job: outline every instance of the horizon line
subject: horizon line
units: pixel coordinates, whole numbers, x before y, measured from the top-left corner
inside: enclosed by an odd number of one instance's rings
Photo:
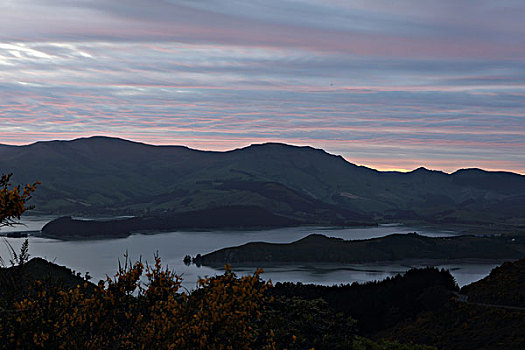
[[[225,153],[248,148],[253,146],[275,144],[301,148],[309,148],[322,151],[330,155],[342,158],[347,162],[354,165],[382,172],[410,173],[420,170],[426,170],[432,172],[439,172],[450,175],[460,171],[469,170],[480,170],[486,172],[496,172],[516,174],[525,177],[525,173],[503,169],[492,169],[488,170],[480,167],[471,167],[457,168],[453,171],[448,172],[440,169],[434,169],[423,166],[419,166],[413,169],[399,167],[399,168],[380,167],[376,168],[371,166],[357,163],[348,159],[342,155],[328,152],[323,148],[319,148],[306,144],[300,144],[288,143],[280,141],[272,141],[256,142],[243,146],[231,149],[224,150],[202,149],[194,148],[180,144],[164,144],[166,143],[157,144],[129,139],[119,136],[112,136],[96,134],[88,136],[81,136],[69,139],[58,139],[42,140],[20,144],[16,144],[0,143],[0,146],[17,147],[28,147],[39,143],[60,142],[72,142],[80,140],[85,140],[97,138],[101,138],[118,140],[155,147],[181,147],[196,151],[203,152]]]

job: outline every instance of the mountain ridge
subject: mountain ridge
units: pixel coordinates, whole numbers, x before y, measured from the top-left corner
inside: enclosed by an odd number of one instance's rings
[[[256,206],[277,214],[308,224],[318,224],[342,221],[411,221],[452,225],[496,225],[512,228],[525,226],[525,175],[508,172],[494,172],[477,169],[462,169],[450,174],[421,167],[410,172],[385,172],[354,164],[341,157],[310,146],[297,146],[273,142],[253,145],[224,152],[195,150],[184,146],[153,145],[104,136],[97,136],[66,141],[45,141],[23,146],[0,146],[0,173],[14,173],[14,182],[29,183],[38,178],[42,183],[32,202],[41,213],[95,215],[141,215],[145,213],[182,212],[233,206]]]
[[[157,145],[144,142],[136,141],[123,138],[110,136],[94,135],[95,136],[82,137],[66,140],[57,139],[53,140],[37,141],[29,144],[19,145],[0,143],[0,151],[2,147],[14,149],[19,148],[27,148],[39,145],[56,144],[71,144],[84,142],[99,141],[121,142],[134,145],[154,148],[177,149],[183,149],[195,152],[217,154],[224,154],[263,147],[271,147],[278,146],[299,149],[305,149],[313,151],[319,151],[327,155],[342,159],[347,163],[359,168],[363,168],[380,173],[388,173],[405,174],[421,172],[436,173],[440,173],[448,175],[452,175],[463,172],[471,171],[476,172],[491,173],[512,174],[525,177],[525,174],[503,170],[487,170],[475,167],[464,168],[460,168],[450,172],[437,169],[430,169],[424,166],[420,166],[412,170],[403,171],[395,170],[380,170],[364,165],[360,165],[353,163],[340,155],[330,153],[323,149],[307,145],[297,145],[280,142],[271,141],[259,143],[255,143],[245,146],[223,151],[207,150],[196,149],[183,145],[179,145],[175,144],[171,145]]]

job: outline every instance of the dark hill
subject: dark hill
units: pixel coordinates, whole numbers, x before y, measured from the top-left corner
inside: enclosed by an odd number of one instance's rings
[[[471,284],[462,288],[461,293],[468,295],[468,302],[514,306],[525,308],[525,259],[521,259],[513,262],[507,262],[493,269],[488,276],[477,282]]]
[[[414,318],[419,312],[439,310],[451,297],[458,288],[449,271],[441,270],[434,268],[426,268],[422,269],[412,269],[403,274],[399,274],[381,281],[370,282],[363,284],[358,283],[329,286],[286,282],[282,283],[277,283],[271,291],[272,295],[290,297],[297,296],[307,299],[314,300],[320,298],[324,299],[336,312],[341,312],[357,320],[358,329],[363,334],[370,334],[390,327],[404,320]]]
[[[441,238],[426,237],[415,234],[394,234],[379,238],[364,240],[346,241],[339,238],[331,238],[318,234],[313,234],[289,244],[256,242],[249,243],[236,247],[226,248],[198,257],[195,262],[204,265],[221,265],[225,263],[259,265],[263,263],[300,263],[305,262],[328,263],[357,263],[381,261],[392,261],[408,259],[486,259],[519,258],[525,255],[525,242],[518,243],[509,238],[491,237],[462,236]]]
[[[21,298],[29,291],[29,287],[36,281],[41,281],[49,285],[58,286],[65,289],[75,288],[78,285],[83,285],[88,282],[88,287],[91,291],[95,286],[86,280],[78,274],[75,275],[69,268],[55,264],[41,258],[33,258],[24,264],[5,268],[0,268],[0,304],[7,301]]]
[[[178,146],[156,146],[107,137],[93,137],[69,141],[38,142],[27,146],[0,146],[0,173],[15,173],[14,182],[28,183],[38,179],[43,183],[32,200],[40,213],[95,215],[112,215],[194,211],[217,207],[240,206],[257,206],[275,214],[306,223],[328,224],[333,222],[366,221],[413,221],[452,225],[497,226],[497,230],[525,230],[525,175],[500,172],[488,172],[477,169],[464,169],[451,174],[421,168],[409,173],[382,172],[349,163],[345,159],[311,147],[301,147],[275,143],[261,144],[226,152],[205,152]]]
[[[300,223],[291,219],[273,214],[261,208],[255,207],[247,207],[234,206],[206,209],[179,214],[163,215],[149,215],[124,219],[102,220],[84,220],[74,219],[68,216],[56,219],[48,223],[41,229],[44,236],[62,239],[77,239],[96,238],[125,237],[134,232],[149,232],[172,231],[182,229],[255,229],[275,227],[282,227],[298,225]]]
[[[525,349],[525,339],[523,335],[523,330],[525,326],[525,312],[524,293],[525,279],[525,259],[512,262],[507,262],[496,268],[485,278],[462,288],[460,293],[468,296],[467,300],[453,298],[447,303],[443,304],[440,308],[421,313],[413,319],[407,319],[388,330],[383,331],[375,335],[403,341],[436,345],[439,349],[468,350],[514,349],[518,350]]]

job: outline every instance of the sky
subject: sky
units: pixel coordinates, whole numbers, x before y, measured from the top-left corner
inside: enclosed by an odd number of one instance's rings
[[[37,141],[106,135],[155,144],[183,145],[204,150],[227,150],[270,141],[313,146],[344,157],[351,162],[383,170],[411,170],[420,166],[449,172],[470,167],[525,173],[525,0],[107,0],[1,0],[0,5],[0,143],[21,145]]]

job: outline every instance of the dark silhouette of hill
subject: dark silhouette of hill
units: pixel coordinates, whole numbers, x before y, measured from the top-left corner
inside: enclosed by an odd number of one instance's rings
[[[501,349],[525,349],[525,338],[522,333],[525,326],[525,311],[523,302],[525,279],[524,269],[525,259],[512,262],[507,262],[496,268],[485,278],[462,288],[460,294],[469,296],[466,301],[453,298],[438,309],[420,313],[416,318],[406,320],[387,330],[379,332],[376,336],[435,345],[439,348],[456,350]],[[507,307],[512,305],[516,307]]]
[[[15,182],[31,182],[37,177],[42,183],[32,202],[41,213],[100,215],[183,212],[230,206],[257,206],[273,213],[306,223],[324,223],[352,221],[410,221],[452,225],[497,226],[498,230],[525,230],[525,176],[506,172],[489,172],[478,169],[464,169],[451,174],[420,168],[409,173],[383,172],[349,163],[344,159],[319,149],[274,143],[261,144],[225,152],[198,151],[179,146],[156,146],[108,137],[93,137],[69,141],[38,142],[27,146],[12,146],[0,145],[0,172],[15,173]]]
[[[44,236],[62,239],[125,237],[134,232],[150,232],[171,231],[181,229],[250,229],[274,227],[282,227],[298,225],[298,222],[288,218],[276,215],[257,207],[238,207],[232,206],[199,210],[190,212],[156,216],[152,215],[114,220],[84,220],[74,219],[69,216],[59,218],[51,221],[41,229]]]
[[[358,329],[363,334],[371,334],[391,327],[402,321],[413,318],[418,314],[424,311],[432,311],[439,310],[451,297],[458,288],[453,278],[448,271],[434,268],[425,268],[423,269],[412,269],[403,274],[399,274],[393,277],[380,281],[361,284],[355,283],[335,286],[323,286],[311,284],[293,283],[288,282],[282,283],[277,283],[271,291],[275,296],[299,297],[311,300],[322,298],[337,312],[341,312],[348,316],[358,320]]]
[[[404,275],[400,275],[380,281],[361,284],[356,283],[336,286],[324,286],[296,283],[277,283],[271,291],[276,297],[298,297],[310,300],[324,299],[335,312],[340,312],[357,320],[357,328],[360,333],[377,339],[382,338],[404,342],[432,345],[440,349],[462,350],[517,349],[525,349],[525,339],[522,334],[525,323],[525,310],[478,304],[478,302],[503,303],[521,305],[525,280],[523,272],[524,259],[511,262],[507,262],[493,270],[491,274],[482,280],[463,287],[460,292],[468,295],[475,303],[459,302],[454,295],[459,290],[453,278],[448,271],[432,268],[408,270]]]
[[[306,262],[329,263],[357,263],[379,261],[392,261],[408,259],[485,259],[518,258],[525,256],[525,241],[504,237],[479,237],[466,235],[453,237],[428,237],[414,234],[395,234],[373,239],[348,241],[338,238],[331,238],[318,234],[313,234],[292,243],[275,243],[253,242],[236,247],[224,248],[201,256],[195,260],[196,263],[206,265],[221,265],[225,263],[234,264],[238,263],[256,265],[263,263],[297,263]]]
[[[468,296],[468,302],[474,303],[499,305],[508,306],[513,306],[525,308],[525,258],[512,262],[507,262],[493,269],[489,275],[481,280],[471,284],[462,288],[461,293]]]
[[[0,309],[8,301],[18,300],[29,294],[29,288],[33,285],[35,281],[41,281],[49,285],[58,286],[65,289],[69,289],[87,283],[88,289],[93,290],[94,285],[78,274],[74,274],[72,270],[64,266],[61,266],[41,258],[36,257],[23,264],[14,266],[7,268],[0,267]]]

